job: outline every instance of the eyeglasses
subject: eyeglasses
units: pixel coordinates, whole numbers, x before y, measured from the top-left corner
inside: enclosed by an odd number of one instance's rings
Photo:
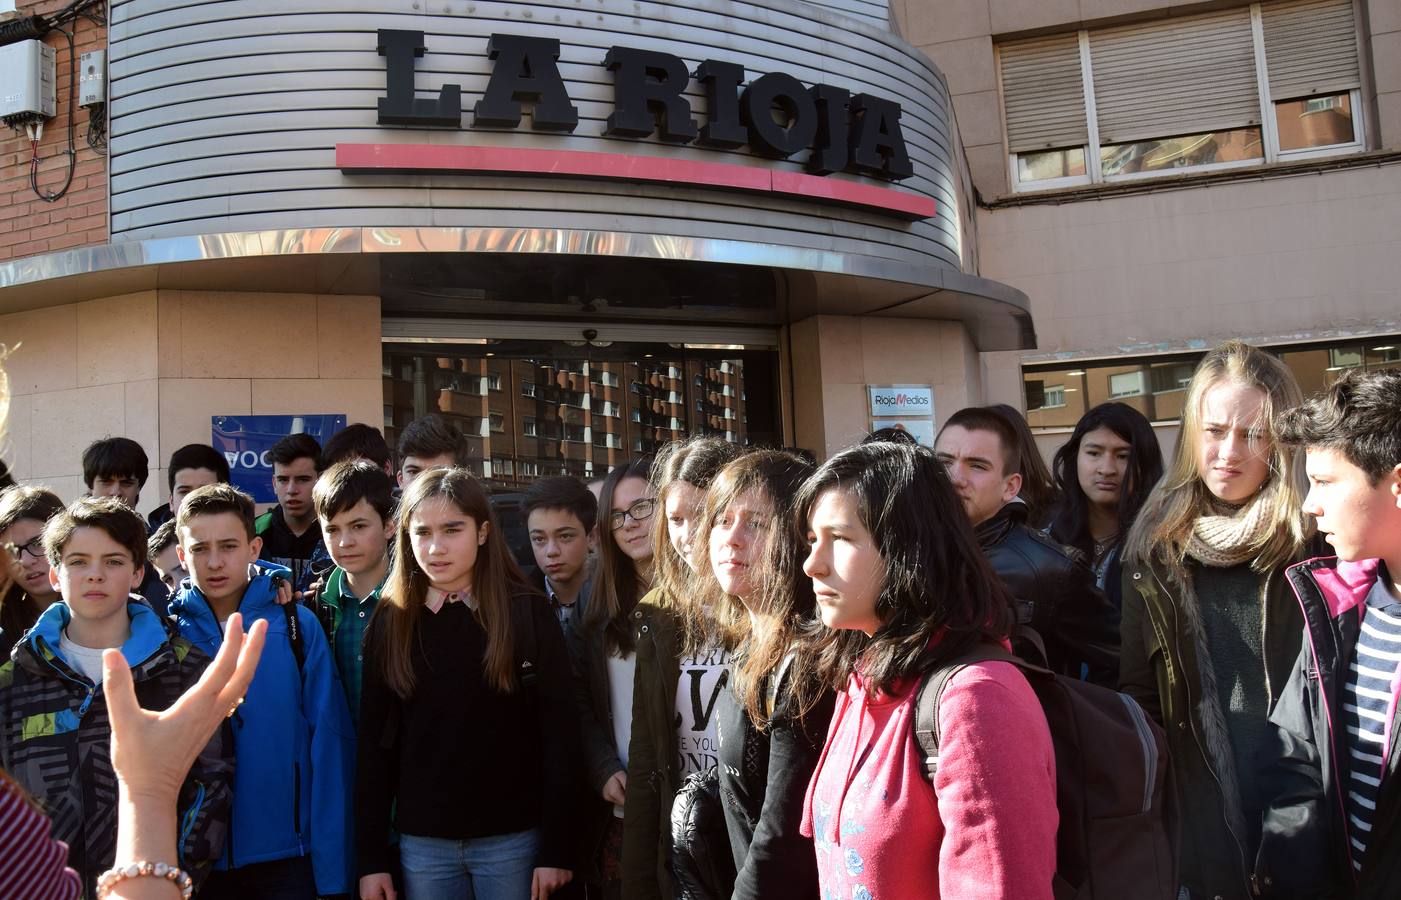
[[[643,498],[634,502],[624,510],[612,512],[610,516],[611,530],[615,531],[623,527],[627,517],[631,517],[634,522],[640,523],[649,518],[654,514],[657,502],[654,498]]]
[[[24,545],[7,542],[0,546],[10,554],[16,563],[22,562],[23,555],[27,553],[36,559],[43,558],[45,554],[41,537],[36,537]]]

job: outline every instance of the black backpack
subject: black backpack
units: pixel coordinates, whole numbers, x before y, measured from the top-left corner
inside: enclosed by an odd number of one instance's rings
[[[1178,895],[1178,817],[1166,736],[1130,696],[1052,672],[1029,663],[992,644],[983,644],[924,674],[916,694],[914,722],[915,740],[925,758],[925,772],[932,785],[939,757],[938,702],[949,680],[967,664],[1001,660],[1017,666],[1027,679],[1045,713],[1054,749],[1057,777],[1057,869],[1053,884],[1055,900],[1174,900]]]

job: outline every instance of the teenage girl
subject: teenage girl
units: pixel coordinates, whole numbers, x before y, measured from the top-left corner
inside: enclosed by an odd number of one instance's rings
[[[406,893],[412,899],[518,900],[546,897],[571,879],[574,825],[571,806],[578,742],[566,648],[553,610],[528,588],[496,523],[483,487],[465,469],[434,469],[419,476],[403,496],[397,516],[394,560],[375,616],[366,636],[356,794],[357,840],[361,898],[393,899],[388,860],[390,820],[399,832]]]
[[[1132,407],[1120,402],[1107,402],[1090,409],[1078,422],[1069,440],[1056,452],[1053,463],[1055,482],[1061,499],[1050,521],[1049,535],[1060,543],[1080,550],[1090,562],[1098,586],[1118,609],[1122,609],[1121,558],[1123,543],[1143,503],[1163,473],[1162,454],[1148,418]]]
[[[1207,354],[1188,384],[1174,461],[1146,501],[1128,537],[1124,553],[1121,686],[1166,728],[1182,809],[1181,874],[1190,898],[1246,899],[1253,895],[1249,880],[1258,848],[1263,808],[1276,795],[1265,765],[1274,761],[1275,730],[1266,719],[1296,662],[1303,634],[1302,610],[1283,574],[1287,566],[1308,556],[1311,525],[1302,512],[1301,459],[1274,440],[1274,416],[1301,403],[1301,392],[1292,373],[1278,357],[1233,340]]]
[[[628,766],[629,784],[624,821],[623,864],[623,896],[629,900],[671,900],[676,890],[668,864],[671,857],[670,816],[676,791],[685,775],[715,764],[713,748],[707,757],[703,748],[715,736],[710,716],[697,715],[690,696],[693,680],[703,705],[728,679],[728,666],[717,649],[708,648],[687,654],[686,635],[700,636],[702,621],[687,616],[685,604],[694,565],[695,538],[706,490],[715,474],[740,452],[734,445],[715,437],[698,437],[670,445],[657,460],[653,481],[664,524],[653,529],[653,587],[638,604],[631,617],[637,660]]]
[[[699,577],[694,594],[711,609],[719,644],[732,654],[730,686],[719,697],[719,793],[736,874],[730,897],[742,900],[780,896],[817,897],[817,870],[811,842],[799,832],[804,796],[831,719],[836,695],[812,678],[794,680],[794,672],[812,672],[809,662],[794,663],[804,649],[798,633],[814,621],[813,584],[801,569],[806,552],[805,528],[792,507],[802,483],[813,467],[789,453],[758,450],[728,465],[717,475],[708,492],[696,540]]]
[[[579,628],[571,635],[576,699],[582,728],[585,769],[590,789],[612,808],[590,824],[598,836],[589,842],[596,846],[605,895],[614,896],[620,891],[623,821],[628,785],[627,773],[636,657],[630,617],[639,599],[651,583],[656,501],[649,482],[653,460],[646,457],[612,469],[601,487],[599,507],[599,558],[589,604]]]
[[[822,624],[812,649],[818,676],[841,693],[804,807],[803,833],[814,838],[821,896],[849,898],[942,898],[962,900],[1050,900],[1056,861],[1055,763],[1048,725],[1029,683],[1010,662],[987,661],[962,667],[949,681],[939,703],[940,761],[931,786],[912,730],[918,673],[984,642],[1006,645],[1012,615],[1007,597],[984,557],[941,463],[924,447],[872,442],[829,458],[803,486],[797,505],[807,526],[810,549],[804,569],[812,579]]]

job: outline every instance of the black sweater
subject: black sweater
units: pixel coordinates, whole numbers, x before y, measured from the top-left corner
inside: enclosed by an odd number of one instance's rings
[[[437,614],[422,611],[413,656],[416,690],[408,701],[398,699],[381,674],[384,632],[372,623],[366,637],[355,801],[358,872],[362,875],[389,871],[388,853],[390,820],[398,831],[415,836],[462,839],[502,835],[539,827],[542,841],[535,866],[574,869],[572,797],[578,796],[579,746],[568,659],[559,623],[544,598],[526,594],[512,599],[512,616],[531,616],[535,647],[533,654],[521,648],[529,628],[515,627],[517,668],[529,660],[537,680],[508,694],[499,694],[483,681],[486,633],[465,603],[447,604]]]
[[[719,700],[719,778],[720,794],[737,874],[732,899],[737,900],[782,897],[819,897],[817,868],[812,842],[799,832],[805,793],[826,738],[835,703],[835,694],[828,691],[800,723],[784,713],[783,691],[779,693],[778,714],[766,732],[757,730],[731,690],[724,690]]]

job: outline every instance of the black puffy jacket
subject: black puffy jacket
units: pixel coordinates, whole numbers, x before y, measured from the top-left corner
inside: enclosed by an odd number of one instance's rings
[[[1095,585],[1094,575],[1075,552],[1026,525],[1027,507],[1021,500],[1012,500],[992,518],[976,526],[976,534],[988,560],[1012,597],[1019,626],[1029,627],[1044,644],[1046,663],[1052,671],[1117,689],[1119,661],[1119,613]],[[1024,631],[1021,639],[1014,635],[1014,649],[1027,656]]]
[[[736,873],[720,798],[718,768],[686,776],[677,792],[671,809],[672,869],[677,887],[676,900],[724,900],[729,897],[733,888]]]

